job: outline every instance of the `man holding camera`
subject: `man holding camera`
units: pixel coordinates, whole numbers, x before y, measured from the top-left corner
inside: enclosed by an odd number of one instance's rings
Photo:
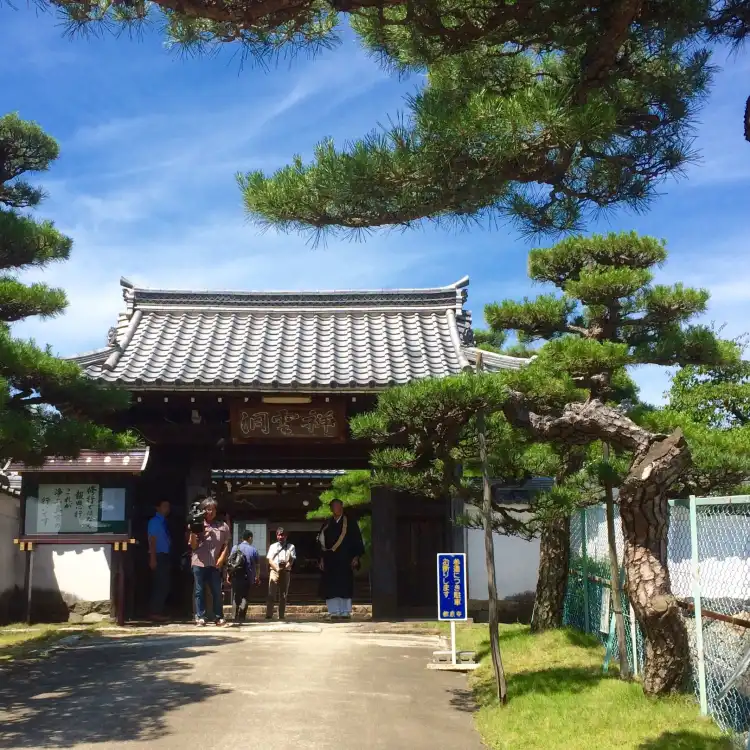
[[[222,627],[225,623],[223,616],[222,581],[221,570],[225,563],[229,546],[230,532],[226,523],[217,521],[217,502],[210,497],[201,502],[201,509],[204,513],[202,531],[197,531],[191,522],[189,541],[192,552],[191,565],[194,578],[194,590],[196,610],[196,624],[203,627],[206,623],[205,587],[210,588],[214,623]]]
[[[296,551],[294,546],[288,542],[285,530],[280,527],[276,532],[277,542],[271,545],[268,551],[267,558],[270,570],[266,615],[267,620],[272,619],[277,593],[279,598],[279,620],[283,620],[285,616],[285,610],[290,581],[291,570],[296,558]]]

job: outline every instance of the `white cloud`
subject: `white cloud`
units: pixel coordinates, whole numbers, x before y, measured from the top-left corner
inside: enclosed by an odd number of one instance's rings
[[[262,290],[273,289],[295,290],[314,289],[379,288],[408,283],[425,263],[437,261],[435,250],[423,245],[414,246],[388,233],[372,236],[365,245],[344,240],[329,243],[327,247],[313,249],[303,238],[271,232],[260,234],[236,214],[216,214],[204,222],[196,222],[176,233],[163,233],[129,239],[125,236],[107,239],[104,234],[80,232],[77,238],[77,257],[69,263],[53,266],[28,278],[41,278],[66,290],[70,304],[64,316],[50,320],[30,319],[16,326],[16,334],[35,338],[41,342],[51,342],[56,352],[67,355],[104,346],[107,331],[123,308],[119,277],[124,275],[137,285],[154,288]],[[138,242],[138,253],[132,252],[129,241]]]
[[[422,253],[394,235],[371,237],[366,246],[346,241],[329,243],[326,249],[312,249],[303,237],[260,232],[245,220],[234,172],[254,168],[272,169],[287,161],[294,149],[287,146],[290,136],[308,140],[310,122],[317,124],[311,134],[319,136],[319,121],[331,122],[330,114],[386,77],[358,48],[283,76],[289,85],[265,89],[257,95],[241,80],[205,99],[200,94],[171,111],[168,107],[132,117],[117,113],[102,122],[80,121],[67,139],[61,138],[62,165],[67,162],[76,169],[42,175],[42,181],[50,196],[39,214],[54,217],[59,228],[75,240],[71,261],[24,275],[66,289],[70,303],[65,315],[51,320],[30,319],[16,326],[16,333],[50,343],[59,354],[71,354],[104,345],[106,334],[123,305],[118,279],[122,274],[142,286],[170,288],[296,289],[388,286],[398,282],[400,274],[424,259]],[[269,140],[279,148],[278,156],[268,151]],[[286,134],[278,140],[272,136],[280,129]]]

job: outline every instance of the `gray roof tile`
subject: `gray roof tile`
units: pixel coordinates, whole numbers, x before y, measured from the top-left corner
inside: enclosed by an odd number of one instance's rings
[[[464,308],[468,278],[450,286],[435,289],[323,292],[191,292],[139,289],[122,279],[127,312],[120,316],[114,335],[115,345],[76,358],[91,378],[142,389],[158,387],[273,390],[379,389],[424,378],[450,376],[470,367],[471,350],[462,344],[471,337],[471,316]],[[518,367],[524,361],[506,357],[497,367]]]

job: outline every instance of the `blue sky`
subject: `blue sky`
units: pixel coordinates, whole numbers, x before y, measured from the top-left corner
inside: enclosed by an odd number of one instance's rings
[[[359,136],[400,109],[403,95],[420,84],[418,79],[399,81],[387,75],[350,40],[313,60],[302,56],[264,71],[241,63],[229,49],[210,59],[185,58],[166,50],[157,32],[137,38],[67,38],[54,16],[23,5],[16,10],[0,6],[0,76],[0,112],[16,111],[24,118],[36,120],[61,143],[61,158],[42,179],[50,195],[40,212],[76,240],[71,261],[44,270],[43,279],[66,289],[71,303],[66,315],[49,321],[27,320],[16,329],[66,355],[102,346],[122,304],[118,278],[124,274],[138,285],[167,288],[320,289],[444,285],[470,274],[469,306],[479,324],[486,302],[535,292],[526,278],[527,245],[512,228],[448,231],[428,226],[405,233],[382,230],[363,242],[330,239],[325,248],[312,248],[305,237],[260,231],[246,221],[234,175],[239,170],[272,170],[297,153],[308,158],[316,142],[326,135],[341,141]],[[592,231],[632,229],[666,239],[672,257],[658,280],[704,286],[713,293],[708,320],[726,324],[726,333],[734,335],[750,330],[750,254],[747,250],[750,195],[750,144],[743,142],[741,122],[750,58],[719,52],[714,61],[722,66],[696,135],[703,159],[682,180],[667,183],[649,212],[639,216],[620,211],[591,227]],[[668,380],[655,367],[637,373],[644,397],[659,402]]]

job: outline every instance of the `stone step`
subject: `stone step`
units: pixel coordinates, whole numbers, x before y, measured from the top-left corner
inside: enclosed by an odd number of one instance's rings
[[[466,664],[475,663],[475,652],[471,651],[457,651],[456,656],[456,661],[460,664]],[[452,655],[451,651],[435,651],[433,654],[433,663],[452,663]]]
[[[286,616],[289,619],[302,620],[319,620],[325,618],[328,613],[326,605],[316,604],[314,605],[288,605],[286,608]],[[372,619],[372,605],[358,605],[354,604],[352,608],[352,618],[359,621],[368,620]],[[261,618],[265,616],[265,605],[255,604],[249,604],[248,609],[247,616],[254,619]],[[233,610],[232,605],[224,605],[225,616],[231,617]],[[275,613],[278,613],[278,606],[276,606]]]

